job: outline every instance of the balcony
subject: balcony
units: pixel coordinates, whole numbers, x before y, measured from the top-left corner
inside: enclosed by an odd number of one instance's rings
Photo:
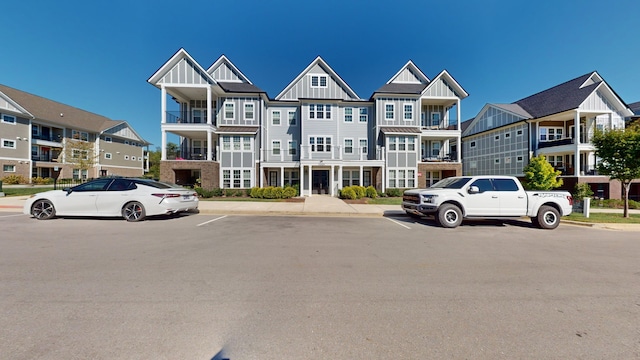
[[[457,153],[453,152],[450,153],[445,155],[433,156],[429,157],[427,156],[423,156],[421,162],[457,162]]]
[[[197,153],[191,153],[172,155],[167,155],[167,160],[175,160],[179,161],[183,160],[200,161],[217,161],[216,156],[216,152],[214,151],[210,160],[206,158],[205,154]]]
[[[191,111],[166,111],[166,123],[173,124],[207,124],[207,115],[206,111],[198,110],[193,110]],[[212,109],[214,115],[212,120],[214,125],[216,124],[215,109]]]

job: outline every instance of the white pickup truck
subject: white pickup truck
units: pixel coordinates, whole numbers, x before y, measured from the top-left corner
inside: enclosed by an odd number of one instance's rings
[[[468,176],[446,178],[426,189],[405,190],[403,197],[402,208],[410,216],[433,216],[440,225],[447,228],[454,228],[461,224],[463,218],[468,219],[478,218],[489,219],[517,218],[526,216],[530,217],[533,224],[544,229],[555,229],[559,224],[561,216],[568,216],[572,211],[573,198],[568,191],[525,191],[520,182],[517,178],[508,176]]]

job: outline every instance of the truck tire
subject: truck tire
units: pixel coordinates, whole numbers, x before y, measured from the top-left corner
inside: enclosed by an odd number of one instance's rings
[[[436,215],[436,220],[442,227],[449,228],[454,228],[460,225],[462,221],[462,213],[460,209],[456,206],[452,204],[444,204],[440,206]]]
[[[543,205],[545,206],[541,206],[536,217],[537,223],[536,225],[542,229],[555,229],[559,225],[560,221],[560,215],[557,209],[553,208],[554,207]]]

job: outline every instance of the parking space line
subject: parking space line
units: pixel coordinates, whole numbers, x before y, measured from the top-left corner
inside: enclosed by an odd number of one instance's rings
[[[411,229],[411,228],[401,223],[390,218],[385,218],[390,221],[407,229]]]
[[[23,216],[26,214],[14,214],[12,215],[4,215],[0,216],[0,218],[12,217]]]
[[[198,224],[197,227],[199,227],[210,223],[227,217],[227,215],[223,216],[207,221],[203,223]]]

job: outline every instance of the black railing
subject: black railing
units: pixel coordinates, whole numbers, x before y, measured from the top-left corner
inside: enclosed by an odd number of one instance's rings
[[[571,138],[566,138],[562,139],[549,141],[540,141],[538,147],[539,148],[545,148],[549,147],[566,145],[573,144],[573,139]]]
[[[177,124],[183,123],[188,124],[207,124],[207,116],[206,112],[202,111],[166,111],[166,123]],[[215,109],[212,109],[212,119],[214,126],[216,122]]]

